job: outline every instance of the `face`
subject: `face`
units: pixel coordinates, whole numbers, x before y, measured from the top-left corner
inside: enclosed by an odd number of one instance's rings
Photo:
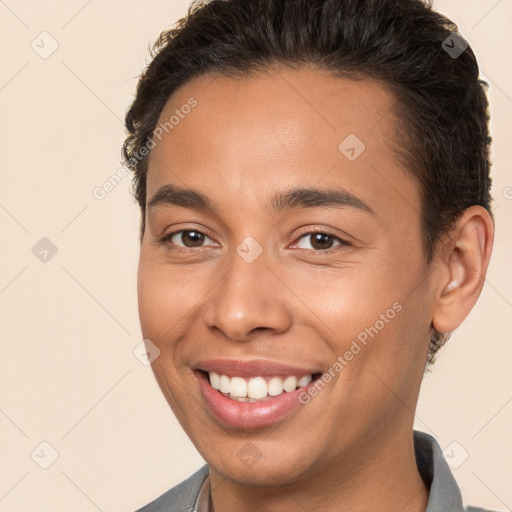
[[[410,432],[430,337],[433,287],[421,240],[419,186],[397,159],[392,93],[382,83],[371,80],[351,81],[312,69],[279,70],[241,78],[203,76],[188,82],[170,98],[159,120],[162,125],[174,116],[151,150],[147,183],[146,228],[142,242],[138,275],[139,310],[143,336],[161,351],[151,367],[179,422],[211,468],[242,483],[265,485],[292,483],[334,467],[349,467],[371,458],[374,448]]]

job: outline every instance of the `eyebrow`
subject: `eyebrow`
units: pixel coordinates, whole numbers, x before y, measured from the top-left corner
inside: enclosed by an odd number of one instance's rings
[[[363,201],[343,188],[330,188],[326,189],[312,188],[295,188],[289,191],[277,193],[270,202],[270,209],[275,212],[291,209],[303,209],[327,207],[348,207],[360,210],[375,216],[374,210]],[[208,196],[196,190],[168,184],[159,188],[148,203],[148,210],[162,206],[174,206],[202,210],[208,210],[218,216],[218,209]]]

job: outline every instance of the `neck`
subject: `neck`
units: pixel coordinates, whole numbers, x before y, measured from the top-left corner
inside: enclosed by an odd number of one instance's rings
[[[325,512],[366,512],[370,510],[377,512],[425,512],[428,499],[428,491],[418,471],[415,458],[412,428],[399,435],[381,431],[373,440],[365,438],[363,445],[354,446],[349,453],[343,454],[343,460],[335,459],[312,476],[300,479],[292,483],[278,484],[272,487],[249,487],[224,478],[210,467],[213,512],[223,512],[231,510],[243,510],[247,512],[290,512],[298,510],[321,510]]]

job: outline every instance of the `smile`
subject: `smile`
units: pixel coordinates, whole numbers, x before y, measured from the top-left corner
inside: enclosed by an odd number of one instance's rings
[[[265,361],[240,362],[216,360],[198,364],[194,372],[207,407],[215,419],[226,426],[248,429],[262,427],[281,421],[298,406],[302,406],[298,399],[299,395],[310,387],[321,376],[321,372]]]

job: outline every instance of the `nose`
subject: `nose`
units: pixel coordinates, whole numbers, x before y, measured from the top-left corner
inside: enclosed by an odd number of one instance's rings
[[[257,259],[249,263],[234,252],[227,271],[208,296],[208,300],[203,311],[203,320],[209,329],[218,329],[227,337],[236,341],[251,341],[257,332],[268,331],[274,334],[281,334],[291,327],[291,315],[288,304],[290,300],[290,293],[273,272],[264,251]]]

